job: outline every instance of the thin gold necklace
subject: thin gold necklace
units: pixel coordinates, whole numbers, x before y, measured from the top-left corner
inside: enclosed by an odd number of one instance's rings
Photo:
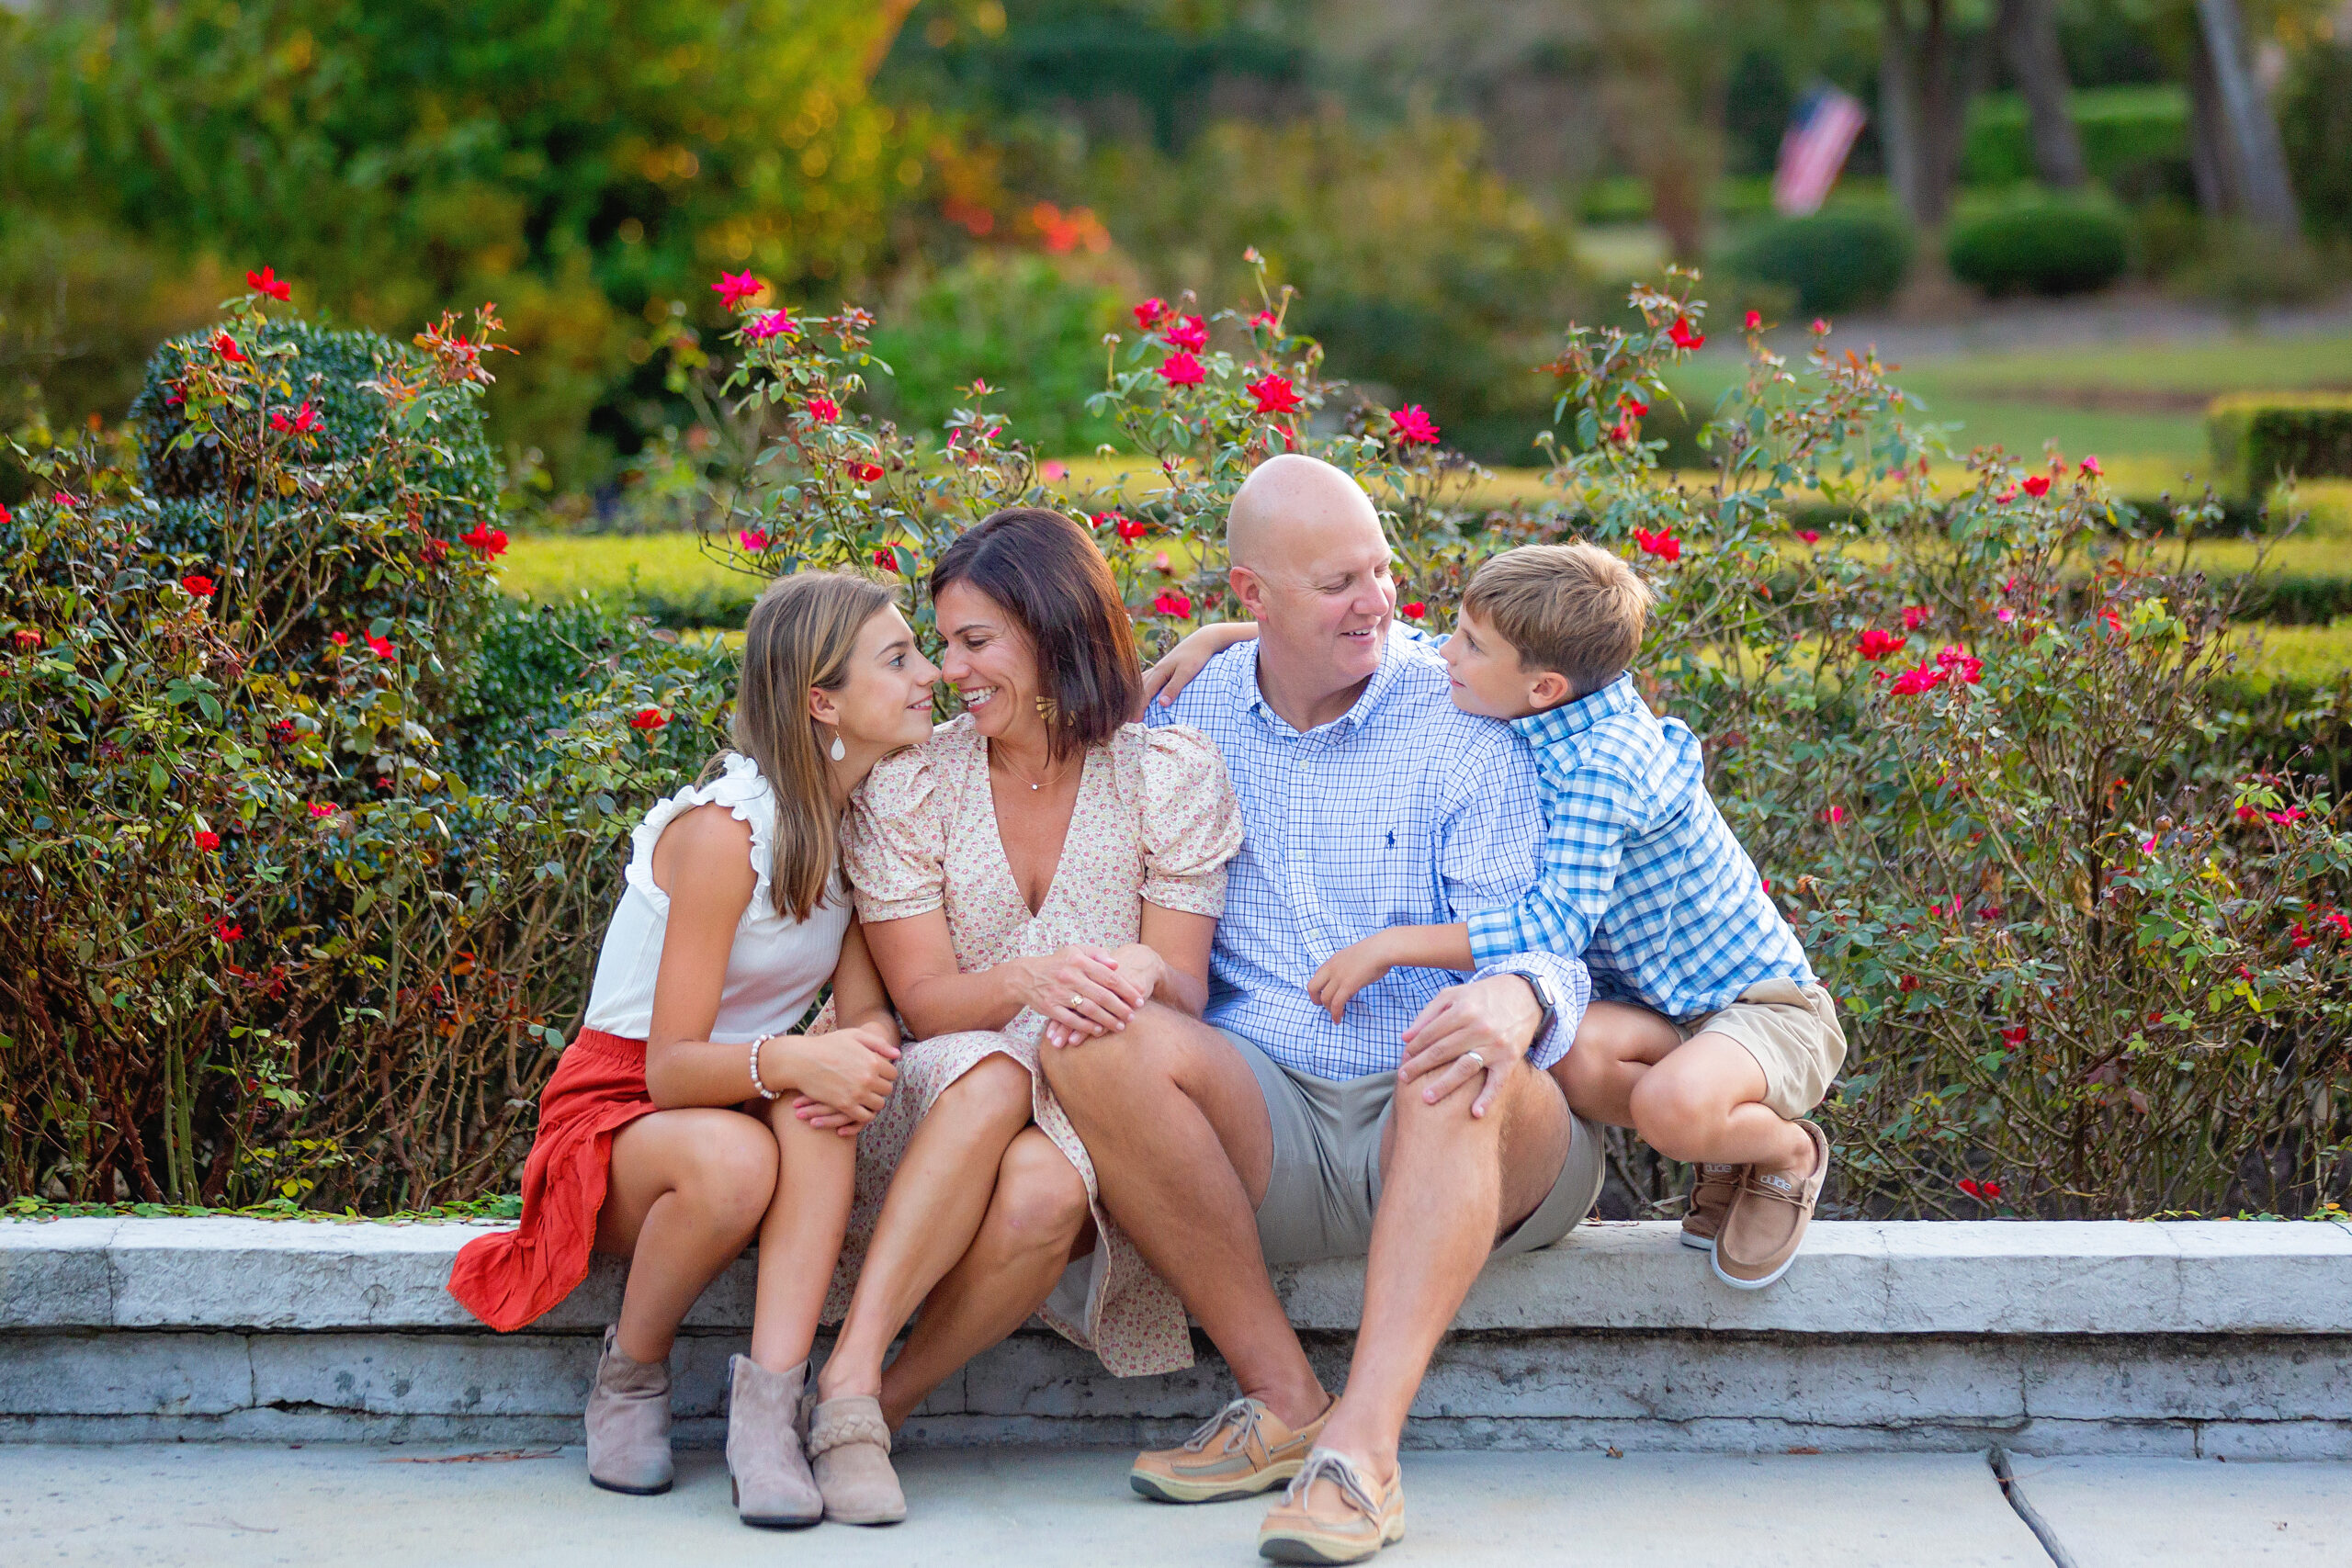
[[[1024,784],[1034,792],[1042,788],[1044,784],[1056,782],[1056,775],[1049,770],[1044,781],[1032,782],[1012,761],[1008,754],[996,752],[991,743],[990,754],[1015,776],[1016,780]]]

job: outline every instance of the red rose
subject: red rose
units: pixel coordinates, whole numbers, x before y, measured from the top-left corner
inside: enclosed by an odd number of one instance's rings
[[[1170,386],[1192,386],[1201,384],[1205,378],[1205,369],[1191,352],[1178,352],[1171,355],[1159,367],[1159,373]]]
[[[1248,384],[1245,389],[1255,400],[1257,412],[1262,415],[1279,415],[1294,412],[1301,406],[1301,400],[1292,382],[1286,378],[1276,374],[1269,373],[1258,380]]]
[[[220,835],[209,829],[198,829],[194,834],[194,841],[199,850],[209,852],[217,850],[220,843]]]
[[[1817,543],[1821,536],[1820,533],[1815,530],[1806,529],[1798,531],[1797,536],[1801,541],[1810,545]]]
[[[1904,672],[1895,679],[1889,689],[1894,695],[1907,695],[1919,694],[1944,683],[1948,677],[1946,671],[1928,665],[1923,665]]]
[[[1669,562],[1679,560],[1682,547],[1681,541],[1668,529],[1652,531],[1636,528],[1634,538],[1644,552]]]
[[[1131,308],[1139,328],[1148,332],[1155,327],[1170,313],[1170,308],[1160,298],[1151,297]]]
[[[1924,606],[1905,606],[1902,613],[1902,619],[1905,631],[1915,631],[1928,619],[1929,613]]]
[[[505,551],[509,543],[508,536],[504,531],[492,527],[485,524],[478,524],[476,527],[460,536],[460,542],[493,558]]]
[[[1189,617],[1193,611],[1193,602],[1187,594],[1170,590],[1159,594],[1152,603],[1152,608],[1156,613],[1178,618]]]
[[[1409,404],[1395,412],[1391,417],[1394,438],[1400,444],[1435,444],[1439,438],[1439,429],[1421,405]]]
[[[216,584],[209,577],[199,574],[190,574],[180,579],[180,587],[193,597],[202,599],[210,597],[216,592]]]
[[[854,459],[844,463],[844,470],[852,479],[861,484],[871,484],[883,479],[885,469],[879,465],[865,461]]]
[[[1114,514],[1116,525],[1114,530],[1122,543],[1132,544],[1146,536],[1148,531],[1148,525],[1142,522]]]
[[[1679,315],[1668,333],[1668,340],[1678,349],[1694,351],[1703,346],[1705,340],[1704,335],[1695,331],[1688,317]]]
[[[1178,350],[1197,351],[1206,348],[1208,335],[1203,319],[1196,315],[1177,317],[1167,328],[1164,334],[1170,346]]]
[[[786,310],[777,310],[760,314],[748,321],[742,329],[742,334],[748,341],[763,342],[779,336],[797,335],[799,328]]]
[[[1398,613],[1412,621],[1421,621],[1427,615],[1427,605],[1425,602],[1417,601],[1398,605]]]
[[[899,570],[895,551],[890,547],[887,547],[876,549],[873,559],[878,568],[896,573]]]
[[[746,553],[756,554],[765,551],[769,544],[769,537],[763,529],[746,529],[739,532],[739,544]]]
[[[1750,310],[1746,312],[1744,326],[1746,331],[1754,332],[1761,330],[1762,326],[1760,312],[1755,310]]]
[[[330,634],[330,641],[338,649],[347,647],[350,639],[347,633],[341,631],[336,631]]]
[[[2020,1047],[2029,1036],[2029,1027],[2021,1024],[2013,1027],[2001,1030],[2000,1035],[2007,1048],[2013,1051]]]
[[[2052,482],[2048,475],[2037,474],[2026,478],[2021,481],[2023,490],[2030,497],[2040,499],[2048,492]]]
[[[241,939],[243,933],[240,925],[223,919],[215,921],[214,931],[217,937],[223,942],[232,942]]]
[[[217,333],[212,344],[213,349],[223,360],[235,363],[249,363],[232,335],[225,332]]]
[[[1276,314],[1271,310],[1261,310],[1249,318],[1248,323],[1252,329],[1278,330],[1280,324]]]
[[[807,412],[813,421],[820,423],[830,423],[839,420],[841,413],[840,406],[828,395],[819,394],[809,398],[805,405]]]
[[[649,732],[664,727],[670,720],[656,707],[640,708],[628,722],[632,728]]]
[[[393,660],[398,657],[398,651],[395,645],[388,639],[369,633],[366,637],[366,643],[370,652],[379,659]]]
[[[741,301],[758,294],[765,287],[747,270],[740,275],[728,275],[722,272],[720,280],[710,287],[720,295],[723,307],[733,310]]]
[[[2080,471],[2085,475],[2096,478],[2104,474],[2098,458],[2095,455],[2084,457],[2080,465]]]
[[[265,265],[258,272],[248,271],[245,277],[250,288],[281,302],[288,301],[290,295],[290,284],[276,277],[272,265]]]
[[[18,648],[26,649],[36,649],[41,645],[41,634],[38,629],[30,627],[19,627],[13,634],[13,640]]]

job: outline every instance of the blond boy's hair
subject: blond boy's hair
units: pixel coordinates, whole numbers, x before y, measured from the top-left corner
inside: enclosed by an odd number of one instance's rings
[[[1464,604],[1512,646],[1525,667],[1559,673],[1569,682],[1576,698],[1607,686],[1626,670],[1642,642],[1653,593],[1635,570],[1621,558],[1590,543],[1524,546],[1493,556],[1479,568],[1465,591]]]

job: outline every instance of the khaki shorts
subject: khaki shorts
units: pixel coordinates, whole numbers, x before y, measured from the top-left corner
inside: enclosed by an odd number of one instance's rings
[[[1734,1038],[1754,1056],[1768,1080],[1764,1104],[1786,1120],[1802,1119],[1821,1103],[1846,1057],[1847,1046],[1832,997],[1819,985],[1777,979],[1758,983],[1729,1006],[1675,1024],[1685,1041],[1702,1032],[1719,1032]]]
[[[1367,1255],[1381,1190],[1380,1152],[1397,1083],[1392,1071],[1340,1081],[1324,1079],[1279,1066],[1250,1040],[1220,1030],[1257,1077],[1272,1130],[1273,1168],[1257,1218],[1264,1257],[1274,1265]],[[1493,1257],[1529,1251],[1560,1240],[1590,1213],[1603,1184],[1602,1140],[1594,1126],[1572,1116],[1571,1145],[1550,1191],[1533,1212],[1495,1243]]]

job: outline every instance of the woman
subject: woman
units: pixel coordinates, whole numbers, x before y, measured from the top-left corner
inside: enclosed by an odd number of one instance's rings
[[[844,855],[868,945],[910,1034],[894,1096],[861,1138],[857,1199],[836,1292],[855,1280],[840,1335],[819,1376],[810,1441],[830,1517],[877,1521],[904,1516],[904,1502],[888,1461],[888,1436],[941,1378],[1035,1312],[1124,1376],[1163,1371],[1191,1364],[1184,1309],[1102,1213],[1091,1162],[1036,1068],[1040,1037],[1050,1027],[1090,1036],[1119,1029],[1148,998],[1199,1014],[1227,862],[1242,841],[1238,810],[1218,753],[1198,732],[1126,723],[1139,706],[1140,673],[1129,619],[1105,561],[1081,526],[1054,512],[1019,508],[992,515],[947,548],[931,580],[945,672],[967,709],[917,747],[879,763],[859,794],[845,829]],[[991,1194],[971,1173],[999,1170],[1058,1179],[1063,1210],[1026,1215],[1033,1246],[1015,1258],[972,1242]],[[1096,1237],[1083,1293],[1055,1291],[1091,1210]],[[931,1300],[899,1359],[883,1368],[891,1338],[927,1295]]]
[[[584,1022],[545,1092],[536,1141],[526,1166],[521,1229],[473,1241],[458,1254],[448,1288],[473,1313],[503,1332],[524,1326],[562,1300],[587,1274],[592,1248],[629,1259],[619,1320],[607,1328],[585,1416],[590,1479],[614,1492],[660,1494],[672,1484],[668,1358],[679,1322],[704,1288],[757,1236],[760,1251],[751,1354],[731,1359],[727,1455],[741,1518],[755,1525],[813,1525],[822,1509],[794,1427],[811,1344],[854,1197],[856,1130],[887,1100],[900,1038],[840,882],[837,844],[843,804],[881,757],[929,736],[935,671],[882,587],[852,576],[808,572],[773,583],[751,613],[730,752],[707,781],[655,806],[635,830],[624,892],[604,942]],[[830,977],[832,1028],[796,1032]],[[787,1094],[828,1110],[825,1128],[788,1113]]]

